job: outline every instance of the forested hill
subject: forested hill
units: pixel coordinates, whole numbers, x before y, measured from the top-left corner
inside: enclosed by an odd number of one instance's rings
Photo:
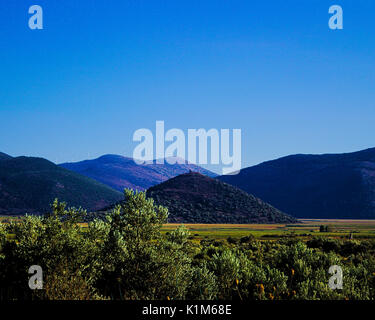
[[[222,181],[231,184],[264,200],[282,210],[296,217],[303,218],[321,218],[340,219],[344,218],[357,219],[375,219],[375,148],[352,153],[336,154],[310,155],[301,154],[288,156],[244,169],[237,175],[218,177]]]
[[[191,172],[171,179],[147,190],[147,195],[153,198],[157,204],[162,205],[168,208],[170,213],[168,222],[202,223],[291,223],[297,220],[283,213],[270,205],[255,197],[239,189],[215,179],[203,175],[198,173]]]
[[[1,155],[0,166],[0,214],[4,215],[33,214],[43,213],[50,209],[50,204],[57,198],[61,201],[67,202],[68,206],[72,206],[81,207],[90,211],[102,208],[122,199],[123,194],[100,183],[94,180],[60,167],[49,161],[41,158],[25,157],[7,158]]]

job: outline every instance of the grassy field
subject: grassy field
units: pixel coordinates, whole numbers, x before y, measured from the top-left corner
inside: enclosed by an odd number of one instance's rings
[[[329,219],[300,219],[298,224],[183,224],[186,227],[190,230],[193,239],[197,240],[208,239],[224,240],[230,237],[237,239],[246,236],[252,235],[258,239],[271,240],[286,237],[295,237],[300,239],[309,238],[312,236],[320,236],[334,238],[349,238],[351,233],[354,239],[364,239],[375,238],[375,220],[351,220]],[[23,217],[16,216],[12,217],[6,216],[0,216],[0,222],[7,223],[11,221],[15,222],[20,221]],[[163,226],[163,233],[170,231],[182,224],[172,224],[167,224]],[[320,225],[329,226],[332,228],[332,232],[320,232]],[[83,228],[87,228],[87,223],[80,224]]]
[[[226,239],[230,237],[237,239],[246,236],[252,235],[256,238],[265,240],[286,237],[308,238],[312,236],[320,236],[336,238],[348,238],[352,232],[354,239],[375,238],[375,220],[330,220],[326,219],[322,220],[303,219],[297,224],[183,224],[188,228],[195,239]],[[163,231],[166,232],[173,230],[180,224],[168,224],[163,226]],[[333,232],[320,232],[320,225],[331,226]]]

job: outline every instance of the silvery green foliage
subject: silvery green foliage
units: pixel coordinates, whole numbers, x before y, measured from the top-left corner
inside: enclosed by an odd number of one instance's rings
[[[219,291],[216,279],[215,274],[208,269],[206,261],[201,264],[193,268],[192,275],[192,280],[186,298],[193,300],[208,300],[217,299]]]
[[[161,237],[161,227],[166,221],[168,214],[167,209],[160,206],[156,206],[152,199],[147,199],[145,192],[134,192],[130,190],[125,190],[125,201],[113,209],[106,222],[107,227],[101,226],[102,230],[106,230],[101,252],[103,268],[103,278],[107,282],[103,293],[117,299],[164,299],[168,297],[176,299],[183,299],[191,282],[191,261],[183,247],[187,243],[188,232],[181,228],[172,233],[168,240]]]
[[[375,241],[342,240],[318,238],[312,238],[307,241],[294,240],[260,241],[249,237],[244,241],[203,240],[199,242],[191,239],[190,231],[183,225],[164,235],[161,229],[168,215],[167,209],[155,205],[152,199],[147,199],[145,192],[137,193],[126,191],[124,202],[117,206],[102,220],[96,220],[84,225],[80,224],[86,214],[84,210],[66,207],[64,203],[54,202],[50,213],[45,216],[27,216],[20,220],[0,225],[0,296],[4,299],[176,299],[239,299],[246,300],[259,299],[263,300],[294,299],[375,299]],[[34,265],[40,266],[43,271],[43,290],[30,290],[28,269]],[[334,265],[341,266],[343,274],[342,289],[332,290],[329,286],[329,268]]]
[[[184,226],[180,226],[174,230],[167,235],[167,240],[174,243],[181,245],[182,245],[186,244],[190,235],[190,233],[188,229]]]

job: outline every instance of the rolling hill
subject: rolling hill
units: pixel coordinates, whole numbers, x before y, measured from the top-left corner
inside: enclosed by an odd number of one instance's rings
[[[339,218],[364,219],[375,218],[375,148],[352,153],[315,155],[292,155],[244,169],[238,175],[218,177],[221,181],[229,183],[257,196],[280,209],[296,217],[303,218]]]
[[[96,180],[118,191],[122,191],[126,188],[130,188],[138,190],[144,190],[150,187],[158,184],[171,178],[190,171],[199,172],[208,176],[215,177],[217,175],[205,169],[193,164],[157,164],[139,165],[134,162],[133,159],[117,155],[105,155],[93,160],[89,160],[73,163],[63,163],[60,166]]]
[[[0,152],[0,161],[7,160],[9,160],[13,158],[7,154]]]
[[[193,172],[180,175],[147,190],[147,196],[153,198],[156,204],[166,206],[169,210],[170,215],[167,222],[202,223],[292,223],[297,220],[283,213],[259,199],[239,189],[215,179]]]
[[[2,153],[0,164],[0,215],[36,214],[46,212],[55,198],[67,202],[68,206],[82,207],[90,211],[97,210],[122,199],[123,197],[122,193],[112,189],[94,180],[70,171],[58,166],[47,160],[41,158],[25,157],[7,158]]]

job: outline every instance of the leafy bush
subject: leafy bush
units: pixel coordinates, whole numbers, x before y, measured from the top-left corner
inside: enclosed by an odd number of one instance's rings
[[[79,223],[85,219],[86,211],[67,207],[64,203],[54,202],[50,214],[42,217],[27,216],[19,221],[0,225],[0,299],[205,299],[277,300],[282,299],[366,299],[373,300],[375,296],[375,241],[341,240],[313,238],[305,242],[293,238],[265,241],[259,241],[250,236],[239,239],[229,238],[225,241],[211,240],[206,239],[197,244],[183,225],[163,235],[160,228],[168,219],[168,210],[157,205],[142,192],[136,193],[126,189],[124,201],[107,214],[106,219],[90,221],[85,228]],[[28,286],[29,277],[28,270],[31,265],[40,265],[43,270],[44,290],[30,290]],[[334,264],[342,267],[344,276],[343,289],[331,290],[328,286],[329,277],[328,268]]]

